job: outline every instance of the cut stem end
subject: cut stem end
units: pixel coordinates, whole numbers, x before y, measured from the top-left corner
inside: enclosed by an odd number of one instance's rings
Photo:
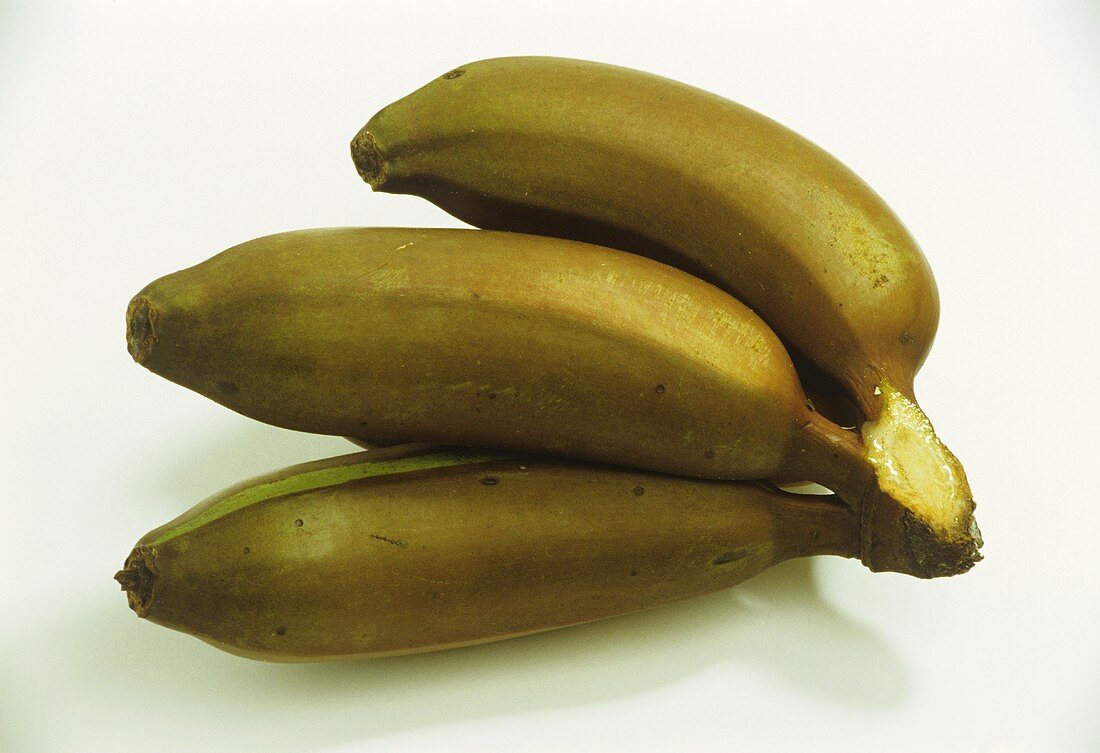
[[[981,537],[974,516],[975,505],[965,472],[960,462],[935,433],[930,420],[913,400],[884,380],[880,385],[882,409],[878,419],[864,424],[862,431],[866,458],[876,473],[877,489],[863,504],[863,560],[873,570],[894,570],[922,577],[936,577],[963,573],[980,560]]]
[[[975,520],[971,515],[967,530],[952,536],[946,536],[934,530],[910,511],[883,494],[868,501],[863,510],[861,529],[861,559],[871,571],[899,572],[921,578],[948,577],[966,572],[982,559],[980,549],[983,543]]]

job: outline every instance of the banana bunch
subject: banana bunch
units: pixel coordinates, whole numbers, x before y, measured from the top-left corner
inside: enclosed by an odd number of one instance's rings
[[[825,554],[859,558],[868,568],[927,578],[965,573],[981,556],[967,476],[917,403],[912,384],[938,326],[938,298],[928,262],[901,223],[876,194],[834,158],[778,124],[735,103],[663,78],[601,64],[555,58],[503,58],[458,67],[375,115],[351,142],[354,165],[374,190],[418,194],[480,229],[336,228],[293,231],[253,240],[150,283],[127,309],[127,349],[140,365],[245,415],[287,429],[343,436],[377,449],[286,469],[226,490],[140,539],[117,576],[137,614],[240,655],[269,660],[310,661],[425,651],[489,641],[627,613],[728,587],[788,558]],[[803,497],[777,489],[777,479],[815,481],[835,494]]]

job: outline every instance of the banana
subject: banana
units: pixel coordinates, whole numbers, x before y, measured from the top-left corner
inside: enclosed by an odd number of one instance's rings
[[[423,454],[420,448],[394,447],[295,466],[228,489],[140,539],[116,577],[139,617],[193,635],[232,654],[271,661],[317,661],[421,652],[493,641],[638,611],[730,587],[787,558],[824,554],[852,557],[858,552],[858,521],[843,503],[806,500],[749,483],[700,481],[558,460],[456,451]]]
[[[875,442],[867,445],[809,409],[789,357],[774,333],[742,303],[696,277],[640,256],[567,240],[492,231],[384,228],[338,228],[290,232],[253,240],[150,284],[129,303],[127,333],[129,352],[146,368],[257,420],[297,430],[356,437],[376,445],[410,442],[496,448],[566,457],[688,476],[720,479],[805,478],[835,491],[862,515],[863,561],[869,566],[929,577],[966,571],[978,557],[971,496],[962,468],[947,454],[940,469],[925,464],[928,430],[903,410],[885,410]]]
[[[479,227],[566,237],[631,251],[677,266],[737,296],[769,323],[779,336],[847,389],[868,420],[880,417],[887,385],[915,403],[912,382],[931,345],[938,324],[938,295],[929,265],[913,238],[886,204],[850,170],[811,142],[752,110],[696,88],[642,72],[590,62],[556,58],[520,57],[484,60],[459,67],[377,113],[352,140],[352,154],[360,175],[377,191],[421,195],[457,217]]]

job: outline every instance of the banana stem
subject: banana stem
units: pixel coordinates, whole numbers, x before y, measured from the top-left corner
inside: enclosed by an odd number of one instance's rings
[[[792,556],[833,555],[848,558],[859,558],[861,553],[860,524],[860,515],[836,495],[803,495],[786,492],[772,487],[773,493],[783,496],[785,502],[782,515],[777,515],[777,526],[782,530],[777,536],[777,540],[793,542]]]
[[[865,420],[870,421],[878,420],[884,407],[883,385],[887,384],[916,404],[913,383],[913,375],[904,373],[896,369],[884,366],[880,368],[868,365],[862,378],[850,380],[846,386]]]
[[[924,517],[914,512],[913,502],[902,494],[900,498],[884,490],[860,436],[837,426],[818,414],[812,414],[800,435],[804,440],[794,461],[794,471],[827,487],[849,506],[859,521],[860,558],[870,570],[899,572],[922,578],[948,576],[968,571],[979,558],[980,536],[972,522],[967,530],[947,532],[933,528]]]
[[[813,480],[834,492],[852,509],[860,509],[863,500],[877,485],[874,470],[865,460],[862,442],[858,434],[841,428],[818,413],[811,413],[798,435],[804,440],[794,458],[790,458],[792,475]]]

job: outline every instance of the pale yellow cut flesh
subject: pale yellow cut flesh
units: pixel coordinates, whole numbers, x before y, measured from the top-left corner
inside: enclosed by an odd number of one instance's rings
[[[919,519],[940,536],[951,539],[977,532],[973,517],[974,501],[964,469],[956,457],[937,436],[930,421],[919,406],[884,380],[881,384],[883,409],[878,420],[864,423],[862,430],[867,459],[874,468],[880,489],[903,504]]]

